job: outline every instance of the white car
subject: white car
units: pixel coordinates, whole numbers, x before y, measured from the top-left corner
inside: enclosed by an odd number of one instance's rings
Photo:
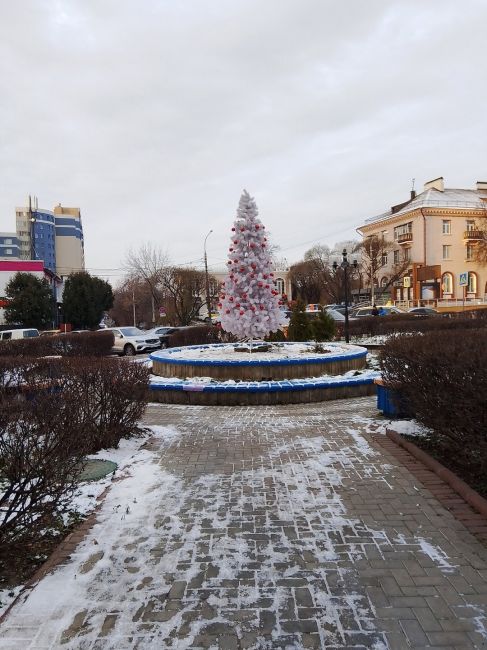
[[[114,345],[112,351],[121,355],[132,356],[138,353],[156,350],[160,348],[160,341],[157,336],[148,334],[135,327],[128,327],[117,327],[105,328],[100,331],[109,331],[113,332],[114,338]]]

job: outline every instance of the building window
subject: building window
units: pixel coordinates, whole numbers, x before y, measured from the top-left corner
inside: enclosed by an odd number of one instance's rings
[[[5,250],[6,255],[12,255],[12,249],[9,248]]]
[[[279,294],[283,294],[284,292],[284,280],[281,278],[277,278],[275,281],[276,290],[277,290]]]
[[[445,260],[449,260],[451,256],[451,246],[449,245],[443,245],[442,250],[443,248],[443,259]]]
[[[408,223],[398,226],[394,228],[394,240],[398,240],[399,235],[410,233],[412,233],[412,222],[408,222]]]
[[[442,279],[442,286],[443,294],[450,294],[450,296],[453,292],[453,275],[448,272],[443,274]]]
[[[472,261],[474,258],[474,246],[471,244],[467,244],[466,247],[466,260],[468,261]]]
[[[471,231],[475,230],[475,220],[466,220],[466,229],[467,231]]]
[[[476,294],[477,292],[477,278],[476,273],[473,272],[469,272],[468,277],[468,288],[467,286],[468,293],[471,293]]]
[[[451,233],[451,220],[443,220],[442,223],[442,234],[446,235],[450,235]]]
[[[409,261],[410,259],[410,250],[409,248],[405,248],[403,253],[404,261]]]
[[[381,280],[380,284],[381,288],[385,289],[387,287],[388,283],[388,279],[385,275]]]
[[[393,257],[395,266],[396,265],[398,265],[400,261],[400,251],[398,250],[394,250]]]
[[[381,260],[381,262],[382,266],[386,266],[388,262],[388,257],[387,253],[382,253]]]

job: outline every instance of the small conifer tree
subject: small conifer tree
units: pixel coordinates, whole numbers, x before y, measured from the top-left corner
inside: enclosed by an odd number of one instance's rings
[[[288,341],[308,341],[313,339],[313,334],[310,320],[305,312],[305,303],[298,300],[292,310],[291,316],[288,329]]]

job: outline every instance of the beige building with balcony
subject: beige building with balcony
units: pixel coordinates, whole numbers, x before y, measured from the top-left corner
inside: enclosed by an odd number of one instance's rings
[[[475,260],[475,247],[482,238],[487,221],[487,182],[477,182],[475,189],[452,189],[444,187],[444,179],[441,177],[425,184],[423,192],[417,195],[413,191],[409,200],[393,207],[383,214],[370,218],[357,230],[364,238],[377,235],[393,245],[384,257],[384,263],[376,279],[376,292],[386,285],[395,272],[405,261],[410,261],[401,278],[395,281],[389,292],[389,297],[397,303],[407,306],[422,304],[434,304],[441,308],[470,306],[487,304],[487,267],[480,266]]]

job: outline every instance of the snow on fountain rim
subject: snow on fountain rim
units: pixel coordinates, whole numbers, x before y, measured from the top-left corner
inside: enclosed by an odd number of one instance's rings
[[[292,342],[273,344],[274,352],[236,352],[233,344],[209,344],[170,348],[155,352],[150,355],[150,360],[158,362],[167,362],[182,365],[200,365],[204,366],[227,365],[243,366],[260,365],[292,365],[314,363],[330,363],[336,361],[365,357],[368,350],[364,347],[350,344],[338,343],[322,343],[324,347],[330,351],[325,353],[313,352],[314,342]]]
[[[283,392],[327,388],[335,388],[368,384],[373,384],[374,380],[380,377],[380,371],[369,369],[351,370],[341,375],[323,375],[315,377],[265,381],[254,381],[216,380],[210,377],[192,377],[185,379],[173,377],[163,377],[151,375],[149,385],[149,390],[172,390],[194,392],[273,392],[278,391]]]

